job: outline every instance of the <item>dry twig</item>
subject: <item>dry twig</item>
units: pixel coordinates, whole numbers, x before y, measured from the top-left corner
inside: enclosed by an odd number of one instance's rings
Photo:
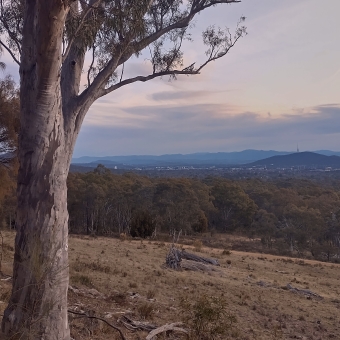
[[[94,319],[102,321],[114,329],[118,331],[122,339],[123,340],[127,340],[124,335],[120,328],[116,326],[115,326],[103,318],[89,315],[85,313],[73,311],[72,310],[68,310],[69,313],[78,315],[82,317],[85,317],[90,319]]]

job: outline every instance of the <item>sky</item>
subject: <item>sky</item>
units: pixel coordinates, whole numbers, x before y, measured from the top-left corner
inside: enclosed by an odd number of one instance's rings
[[[201,32],[211,24],[234,29],[240,16],[245,16],[248,35],[240,40],[225,57],[204,68],[200,75],[179,77],[176,81],[170,81],[166,78],[152,80],[145,83],[136,83],[122,88],[98,100],[91,108],[85,120],[76,145],[74,157],[91,156],[130,155],[208,152],[225,152],[252,149],[292,151],[299,147],[300,151],[326,149],[340,152],[340,25],[339,20],[340,0],[244,0],[238,4],[217,6],[208,10],[197,17],[192,34],[194,41],[185,43],[184,61],[187,65],[204,60],[204,48],[202,44]],[[125,65],[125,77],[148,74],[150,70],[147,53]],[[7,72],[17,72],[13,63],[4,59],[8,65]]]

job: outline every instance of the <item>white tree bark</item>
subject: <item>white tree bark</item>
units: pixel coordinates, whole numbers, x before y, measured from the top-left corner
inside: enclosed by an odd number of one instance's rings
[[[68,222],[66,181],[73,149],[80,125],[75,122],[75,108],[79,110],[79,106],[63,102],[61,86],[61,51],[63,30],[68,7],[61,1],[46,0],[42,1],[29,0],[26,5],[21,64],[20,70],[21,80],[21,129],[19,141],[19,156],[20,166],[18,178],[18,210],[16,222],[17,232],[15,243],[15,251],[12,294],[2,322],[2,331],[8,338],[35,339],[68,340],[70,336],[67,314],[68,262]]]

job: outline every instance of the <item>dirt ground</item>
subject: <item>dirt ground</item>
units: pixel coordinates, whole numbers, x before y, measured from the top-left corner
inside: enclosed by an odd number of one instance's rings
[[[228,334],[227,339],[261,340],[273,339],[309,339],[313,340],[340,339],[340,265],[321,262],[237,251],[203,247],[200,251],[189,245],[183,246],[186,250],[201,256],[217,258],[221,265],[208,272],[178,271],[169,270],[164,267],[165,258],[170,245],[161,241],[136,240],[80,236],[71,236],[69,241],[70,273],[69,309],[100,317],[120,328],[128,340],[146,339],[148,332],[128,330],[121,321],[124,314],[131,320],[161,326],[167,323],[185,321],[183,309],[180,304],[181,299],[195,302],[200,296],[215,297],[226,301],[228,313],[235,317],[236,321]],[[97,340],[112,339],[121,339],[119,333],[102,321],[70,314],[71,335],[74,340],[91,339]],[[11,276],[14,234],[10,232],[3,232],[4,240],[2,267],[2,272]],[[0,314],[2,314],[9,297],[11,286],[11,282],[0,280]],[[158,336],[158,339],[185,339],[180,333]],[[294,288],[310,291],[316,295],[300,294],[287,288],[288,283]]]

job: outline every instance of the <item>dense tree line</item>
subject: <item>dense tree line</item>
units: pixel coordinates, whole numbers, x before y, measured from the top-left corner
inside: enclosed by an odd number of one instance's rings
[[[115,175],[100,164],[93,172],[83,174],[77,173],[70,173],[68,180],[70,224],[70,232],[77,232],[102,234],[119,233],[136,233],[130,227],[136,223],[130,223],[144,216],[152,219],[152,227],[150,233],[163,232],[173,233],[180,230],[184,233],[200,233],[216,229],[224,232],[233,231],[241,225],[246,229],[250,228],[257,208],[254,202],[238,183],[223,179],[209,179],[205,181],[186,178],[151,178],[129,173],[121,175]]]
[[[261,236],[262,240],[266,247],[270,248],[274,247],[288,248],[292,252],[296,252],[301,253],[307,250],[316,258],[325,257],[329,260],[337,254],[339,254],[340,240],[340,192],[335,189],[325,188],[312,181],[300,179],[291,179],[283,181],[264,182],[257,180],[251,180],[243,181],[241,185],[258,207],[252,227],[252,232],[256,235]]]
[[[136,237],[146,237],[162,233],[173,234],[181,229],[183,234],[191,235],[209,232],[238,233],[254,239],[260,239],[266,251],[287,254],[293,253],[298,255],[309,254],[317,259],[336,260],[340,253],[340,198],[339,183],[332,188],[307,179],[278,179],[274,180],[248,179],[233,180],[217,177],[209,177],[204,179],[192,178],[159,178],[143,176],[128,172],[121,175],[115,174],[100,164],[94,171],[86,173],[70,173],[68,179],[69,229],[71,233],[99,235],[117,235],[123,233]],[[0,206],[3,224],[13,223],[15,206],[13,179],[7,170],[0,168],[1,189],[0,194]]]
[[[275,249],[285,253],[291,252],[300,254],[309,252],[313,257],[331,260],[340,251],[340,191],[325,187],[309,180],[299,179],[290,179],[265,181],[257,179],[232,180],[212,177],[203,179],[187,178],[152,178],[131,173],[120,175],[113,174],[100,164],[93,172],[83,174],[71,173],[68,179],[70,223],[70,232],[104,234],[125,233],[143,237],[162,232],[172,234],[180,229],[185,234],[212,232],[238,232],[253,238],[261,238],[263,246],[269,250]]]

